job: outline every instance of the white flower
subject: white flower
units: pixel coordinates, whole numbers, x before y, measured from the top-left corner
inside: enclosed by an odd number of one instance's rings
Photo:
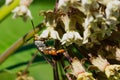
[[[75,43],[79,45],[81,45],[82,41],[82,37],[80,35],[77,31],[68,31],[70,32],[66,32],[63,36],[61,41],[63,46],[63,44],[66,44],[67,46],[73,43]]]
[[[22,17],[24,18],[22,19],[26,21],[28,17],[29,18],[32,19],[32,16],[30,10],[28,9],[29,8],[23,5],[16,7],[12,12],[14,13],[13,18]]]
[[[72,69],[72,73],[75,77],[76,75],[77,80],[95,80],[92,75],[92,73],[90,73],[86,72],[84,66],[83,68],[82,62],[80,62],[77,58],[73,58],[73,60],[71,64]]]
[[[65,28],[65,31],[71,30],[69,29],[70,23],[70,17],[69,19],[68,15],[64,15],[66,16],[61,16],[61,19],[64,24]]]
[[[112,31],[116,29],[115,26],[117,22],[116,22],[112,20],[105,19],[101,14],[99,14],[93,17],[92,15],[88,15],[86,18],[84,23],[83,24],[84,29],[83,36],[83,44],[89,43],[90,42],[99,44],[99,41],[104,39],[105,36],[110,36],[112,32]],[[90,39],[89,41],[87,40]],[[99,27],[100,26],[102,27]]]
[[[32,19],[32,16],[30,10],[29,11],[28,7],[32,2],[34,0],[20,0],[20,2],[19,6],[15,8],[12,12],[14,13],[13,18],[22,17],[24,21],[26,21],[28,17],[29,18]]]
[[[60,39],[58,32],[55,30],[53,29],[55,28],[49,27],[41,33],[40,38],[40,39],[45,38],[45,39],[49,38],[61,40]]]
[[[66,32],[63,36],[61,41],[63,46],[63,44],[66,44],[67,46],[73,43],[75,43],[79,45],[83,44],[82,43],[82,38],[78,32],[76,30],[76,19],[73,17],[69,17],[67,14],[63,16],[62,15],[61,19],[64,24],[65,30]]]
[[[90,36],[91,35],[90,26],[86,29],[85,30],[83,34],[84,35],[83,40],[83,44],[84,44],[88,43],[88,39]]]
[[[98,57],[94,58],[96,57],[91,57],[91,59],[90,59],[92,64],[97,67],[100,71],[104,71],[106,67],[106,66],[110,65],[108,61],[105,59],[100,56],[102,55],[98,55]]]
[[[105,73],[107,77],[108,78],[112,80],[120,80],[120,71],[119,73],[120,69],[120,65],[110,65],[105,68]]]
[[[5,0],[5,5],[7,5],[11,4],[13,0]]]
[[[42,32],[40,36],[40,38],[45,38],[45,39],[49,38],[61,40],[60,39],[58,32],[55,30],[55,28],[57,25],[57,20],[56,19],[58,18],[59,14],[56,13],[56,15],[53,10],[47,10],[49,11],[45,11],[41,12],[41,15],[43,15],[45,19],[44,21],[44,25],[48,28]]]
[[[115,17],[116,18],[120,16],[119,14],[120,6],[120,1],[118,0],[112,0],[114,1],[109,1],[107,5],[106,6],[106,11],[105,9],[106,17],[106,18],[111,19],[113,17],[114,18]]]
[[[77,77],[80,73],[84,73],[85,71],[85,70],[82,64],[77,58],[73,58],[73,60],[71,64],[72,68],[72,70],[73,74]]]
[[[88,26],[90,23],[94,21],[94,20],[93,16],[89,15],[86,17],[84,24],[83,22],[84,29],[88,28]]]
[[[86,18],[84,23],[83,24],[84,28],[83,39],[83,44],[88,43],[88,38],[89,38],[91,34],[90,27],[91,29],[90,23],[91,25],[91,21],[92,23],[94,19],[90,14],[90,16],[86,16],[88,17]]]

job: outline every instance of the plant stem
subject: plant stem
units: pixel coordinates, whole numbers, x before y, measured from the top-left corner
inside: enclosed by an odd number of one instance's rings
[[[51,61],[53,60],[51,60],[44,55],[44,53],[39,50],[37,46],[37,48],[38,50],[47,62],[53,67],[54,67],[54,63]]]
[[[54,80],[59,80],[59,76],[58,71],[57,61],[53,61],[54,63],[53,72],[54,76]]]
[[[27,66],[23,72],[23,75],[27,73],[28,69],[37,55],[38,51],[36,51],[32,57],[32,58],[29,62]]]

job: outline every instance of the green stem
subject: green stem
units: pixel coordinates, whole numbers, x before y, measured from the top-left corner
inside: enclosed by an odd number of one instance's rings
[[[54,63],[51,61],[53,60],[51,60],[47,57],[46,57],[42,51],[40,51],[38,47],[35,48],[37,48],[39,52],[49,64],[53,67],[54,67]]]
[[[23,75],[27,73],[28,69],[36,57],[38,52],[37,50],[32,57],[32,58],[29,62],[27,66],[23,72]]]
[[[19,5],[20,0],[13,0],[13,2],[9,5],[5,5],[0,8],[0,23],[13,9],[18,5]]]
[[[59,76],[58,71],[57,61],[54,61],[54,65],[53,70],[54,80],[59,80]]]

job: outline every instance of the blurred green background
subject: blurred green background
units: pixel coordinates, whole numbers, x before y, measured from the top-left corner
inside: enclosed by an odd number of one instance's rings
[[[12,19],[13,14],[12,13],[6,17],[1,23],[0,21],[0,54],[1,54],[6,50],[16,41],[21,37],[32,29],[32,25],[29,19],[27,22],[23,22],[22,18]],[[0,80],[15,80],[16,74],[19,70],[23,70],[25,69],[28,62],[37,49],[36,50],[32,42],[34,41],[30,40],[27,44],[24,45],[18,50],[8,58],[5,62],[0,65]],[[38,55],[29,69],[30,75],[34,77],[35,80],[53,80],[53,78],[52,67],[46,62],[42,56]],[[30,7],[31,12],[33,17],[34,25],[38,25],[41,21],[42,23],[43,17],[41,16],[39,16],[39,12],[42,10],[54,9],[55,0],[34,0]],[[2,0],[0,0],[0,5],[4,3],[4,1]]]

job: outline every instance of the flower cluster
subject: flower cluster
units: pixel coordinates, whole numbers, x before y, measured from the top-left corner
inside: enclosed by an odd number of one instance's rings
[[[86,44],[100,44],[100,41],[106,38],[107,37],[111,36],[111,35],[113,31],[117,31],[117,26],[115,26],[119,23],[118,20],[120,16],[119,15],[119,11],[120,1],[118,0],[112,0],[107,3],[106,4],[106,0],[104,1],[98,0],[63,0],[59,0],[56,9],[58,11],[48,11],[44,12],[45,20],[45,26],[49,27],[44,31],[43,32],[40,37],[43,38],[47,38],[48,36],[51,38],[60,40],[62,45],[64,45],[64,44],[68,46],[74,43],[81,46],[81,45]],[[59,31],[54,30],[57,25],[58,25],[61,24],[63,29],[65,30],[65,33],[61,36],[58,35]],[[59,14],[60,12],[61,14],[61,15]],[[111,6],[112,5],[114,6]],[[50,20],[52,21],[49,21]]]
[[[108,39],[111,39],[111,36],[114,36],[113,33],[116,32],[116,35],[119,30],[120,30],[118,27],[120,16],[120,1],[118,0],[109,0],[111,1],[105,0],[59,0],[55,8],[55,10],[50,10],[42,12],[42,16],[43,15],[45,19],[44,22],[43,22],[46,27],[46,29],[38,36],[39,40],[44,39],[50,39],[59,40],[60,44],[61,42],[60,48],[64,46],[66,46],[68,47],[74,43],[78,45],[77,48],[77,49],[81,49],[81,52],[83,52],[84,57],[90,57],[85,53],[90,53],[95,56],[98,55],[98,57],[93,57],[91,56],[89,63],[93,65],[99,69],[98,71],[99,71],[105,74],[107,80],[108,79],[116,80],[120,79],[120,75],[119,71],[120,69],[120,65],[116,64],[110,64],[112,63],[108,61],[108,56],[105,55],[113,53],[112,54],[112,59],[114,55],[116,60],[120,61],[120,49],[118,45],[116,47],[115,45],[120,41],[116,42]],[[71,62],[70,61],[72,71],[72,75],[74,75],[75,76],[77,80],[93,80],[97,79],[99,80],[96,76],[93,77],[94,73],[88,72],[81,62],[76,58],[73,58]],[[40,40],[36,44],[36,45],[43,44]],[[111,48],[105,47],[108,45],[112,47]],[[108,41],[114,42],[112,43],[109,42],[107,45],[107,40]],[[86,50],[87,51],[82,51],[82,49]],[[72,54],[71,50],[67,52],[71,52],[71,54]],[[82,48],[80,47],[78,46],[82,46]],[[43,46],[44,48],[44,45],[40,45]],[[56,49],[55,46],[54,49]],[[98,73],[97,71],[96,74]]]

